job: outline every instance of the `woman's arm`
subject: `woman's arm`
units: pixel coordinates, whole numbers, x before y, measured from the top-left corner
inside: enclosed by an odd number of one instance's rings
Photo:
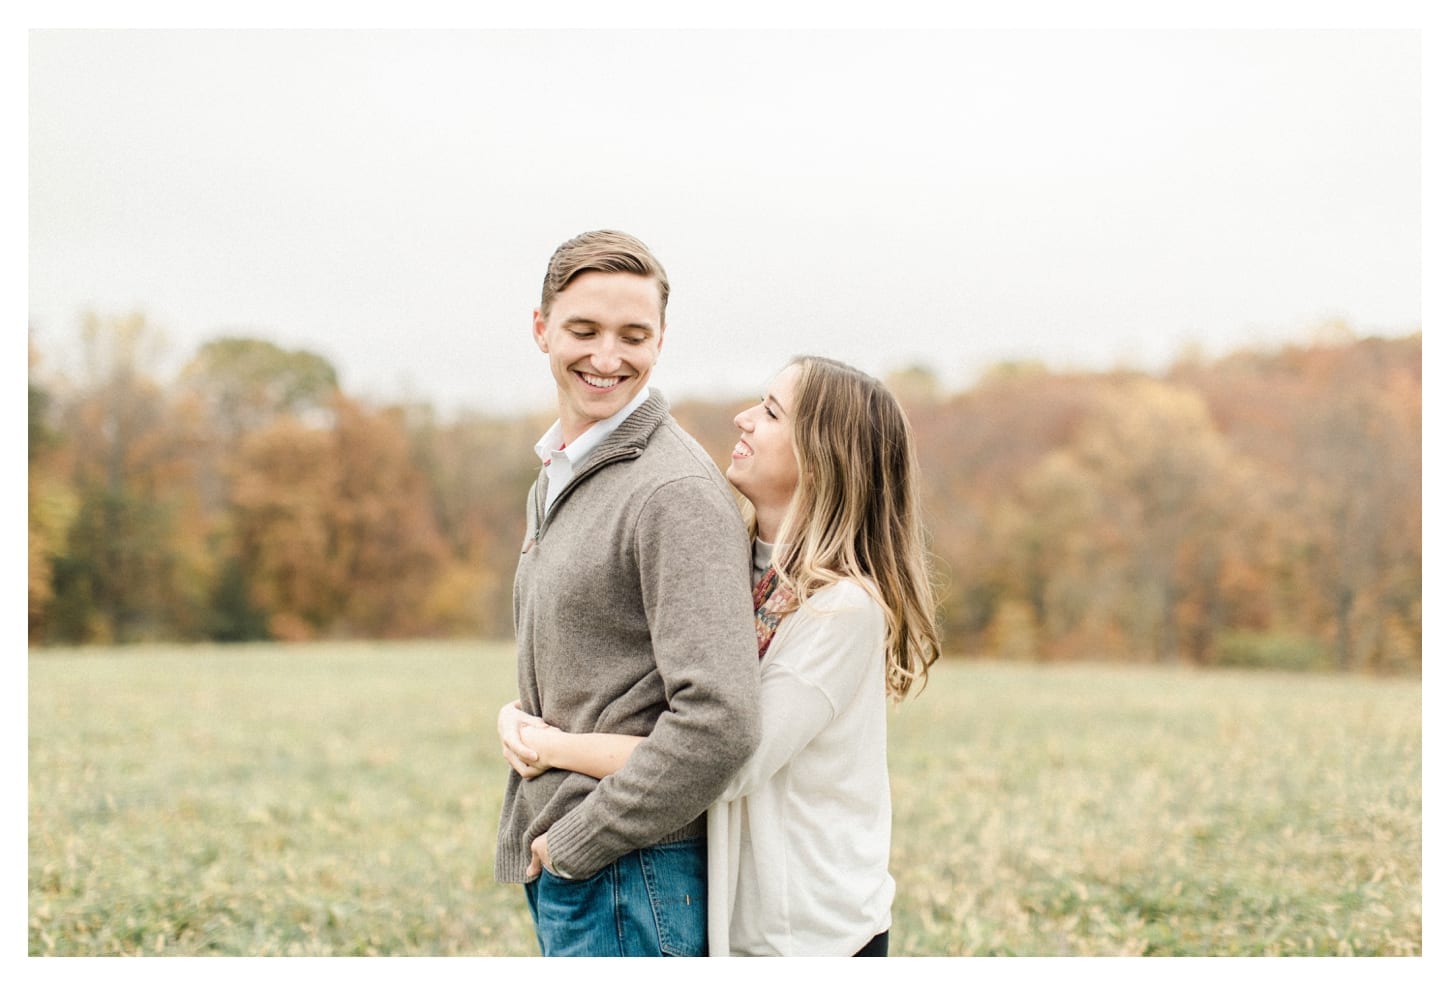
[[[521,740],[537,754],[534,763],[541,772],[550,768],[568,770],[601,779],[617,771],[628,759],[643,737],[613,733],[568,733],[553,726],[528,724],[520,730]]]
[[[820,593],[812,607],[803,607],[790,614],[781,627],[781,650],[768,654],[761,675],[762,734],[760,743],[746,764],[733,776],[720,799],[734,799],[753,792],[770,779],[819,735],[856,691],[864,674],[880,674],[884,701],[885,614],[863,589],[851,582],[840,582]]]
[[[568,733],[550,725],[541,718],[523,712],[516,699],[499,710],[497,725],[504,758],[522,778],[531,779],[550,769],[561,769],[581,773],[600,779],[619,769],[642,740],[639,736],[609,733]]]

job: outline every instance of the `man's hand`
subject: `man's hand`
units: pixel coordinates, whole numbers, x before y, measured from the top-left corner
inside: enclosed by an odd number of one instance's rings
[[[549,865],[550,861],[547,843],[547,831],[534,839],[531,844],[531,859],[526,872],[526,878],[532,879],[540,874],[545,866]]]
[[[542,774],[549,767],[540,763],[538,753],[524,741],[522,731],[525,727],[548,728],[547,723],[543,719],[522,712],[520,701],[516,700],[500,708],[497,720],[497,727],[503,755],[509,766],[524,779],[531,779]]]

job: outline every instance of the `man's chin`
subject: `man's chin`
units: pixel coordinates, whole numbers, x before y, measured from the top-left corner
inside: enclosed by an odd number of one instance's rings
[[[595,408],[613,408],[602,416],[608,417],[628,404],[640,391],[642,387],[632,385],[626,382],[609,389],[598,389],[582,382],[578,392],[582,394],[584,402]]]

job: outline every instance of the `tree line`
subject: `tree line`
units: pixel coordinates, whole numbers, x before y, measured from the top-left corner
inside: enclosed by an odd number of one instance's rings
[[[1001,364],[965,392],[944,392],[929,368],[911,366],[888,377],[919,437],[929,532],[949,652],[1030,660],[1128,660],[1418,673],[1421,662],[1421,337],[1357,338],[1342,329],[1310,344],[1181,359],[1166,372],[1057,373],[1031,363]],[[377,405],[347,395],[327,359],[248,337],[219,338],[203,345],[172,379],[155,371],[156,334],[141,315],[86,317],[78,335],[79,369],[56,373],[32,341],[29,387],[29,629],[31,644],[192,640],[241,641],[511,635],[511,584],[527,489],[539,469],[531,447],[552,416],[459,414],[445,420],[426,402]],[[736,436],[729,422],[748,397],[736,402],[676,401],[675,415],[723,465]]]

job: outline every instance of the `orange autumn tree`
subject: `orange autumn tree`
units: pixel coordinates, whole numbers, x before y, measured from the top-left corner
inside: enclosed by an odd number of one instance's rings
[[[1303,518],[1304,552],[1324,635],[1332,637],[1335,660],[1340,668],[1404,668],[1416,664],[1420,648],[1421,396],[1419,349],[1361,343],[1350,346],[1319,346],[1302,353],[1301,372],[1319,398],[1297,409],[1294,419],[1302,480],[1296,487],[1295,513]]]
[[[1240,633],[1235,644],[1261,647],[1275,640],[1308,652],[1288,663],[1354,669],[1418,671],[1421,646],[1421,340],[1419,334],[1391,339],[1355,339],[1341,326],[1329,325],[1312,345],[1236,353],[1213,364],[1175,367],[1172,377],[1204,394],[1223,433],[1257,467],[1269,519],[1253,537],[1260,556],[1236,570],[1236,582],[1255,591],[1266,612],[1261,624],[1270,631],[1257,641]]]
[[[503,638],[512,634],[512,576],[523,534],[523,511],[526,494],[540,467],[532,446],[549,422],[547,415],[507,418],[465,413],[450,421],[441,420],[427,404],[405,407],[403,418],[415,463],[425,478],[441,535],[447,543],[448,557],[426,605],[427,618],[441,634]]]
[[[948,647],[953,653],[1031,659],[1179,659],[1206,664],[1417,672],[1421,647],[1421,337],[1357,339],[1328,333],[1311,344],[1183,359],[1164,374],[1056,372],[1031,362],[999,365],[966,391],[949,392],[921,365],[890,375],[919,438],[926,514]],[[77,360],[57,363],[33,354],[30,378],[29,614],[31,643],[203,638],[220,640],[511,634],[510,579],[522,535],[524,493],[539,468],[530,448],[552,415],[440,417],[426,402],[382,408],[345,396],[325,359],[255,339],[228,337],[210,342],[169,382],[159,372],[159,335],[140,315],[85,320]],[[752,396],[732,400],[676,402],[675,413],[724,467],[734,435],[730,420]]]
[[[232,502],[240,562],[255,605],[267,615],[270,634],[279,639],[298,640],[330,636],[403,637],[429,632],[424,603],[445,560],[445,547],[435,525],[424,481],[410,459],[407,439],[396,413],[373,411],[340,396],[333,401],[330,421],[307,423],[287,415],[243,441],[233,487]]]
[[[1253,529],[1261,505],[1256,497],[1253,466],[1238,455],[1216,427],[1201,396],[1189,390],[1152,379],[1140,378],[1102,389],[1098,404],[1068,451],[1091,491],[1094,518],[1079,525],[1080,535],[1097,530],[1096,545],[1100,553],[1096,572],[1069,569],[1066,576],[1085,583],[1111,582],[1113,591],[1098,599],[1095,609],[1120,629],[1129,650],[1167,663],[1186,658],[1205,663],[1214,628],[1203,621],[1223,622],[1232,618],[1224,609],[1233,601],[1222,596],[1224,566],[1246,549],[1242,532]]]

